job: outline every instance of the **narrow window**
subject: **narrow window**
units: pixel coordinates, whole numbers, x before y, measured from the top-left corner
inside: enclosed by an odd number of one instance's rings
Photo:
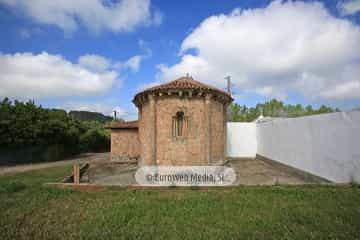
[[[173,137],[182,138],[182,137],[186,137],[187,133],[188,124],[187,123],[187,117],[185,117],[184,112],[180,111],[176,113],[172,120],[173,122],[173,127],[172,131],[173,133]]]

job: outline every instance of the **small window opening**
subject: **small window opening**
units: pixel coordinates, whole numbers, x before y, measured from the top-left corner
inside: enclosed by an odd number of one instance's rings
[[[185,118],[184,112],[180,111],[176,113],[176,114],[173,118],[173,132],[173,137],[182,138],[187,136],[188,123],[187,118],[186,116]]]

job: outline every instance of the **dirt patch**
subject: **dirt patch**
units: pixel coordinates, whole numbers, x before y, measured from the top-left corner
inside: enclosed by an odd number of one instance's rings
[[[60,166],[70,165],[76,163],[74,162],[78,162],[80,163],[89,161],[90,162],[106,162],[110,160],[110,154],[108,153],[85,153],[87,154],[82,154],[77,156],[73,158],[60,161],[52,162],[40,163],[32,164],[20,165],[8,167],[0,167],[0,175],[11,174],[20,173],[35,170],[48,168]]]

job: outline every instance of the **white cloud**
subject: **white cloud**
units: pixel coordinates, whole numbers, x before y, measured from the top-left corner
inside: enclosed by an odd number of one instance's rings
[[[125,118],[129,115],[128,111],[123,108],[109,104],[105,103],[98,103],[84,102],[70,101],[72,102],[67,102],[63,105],[58,108],[63,108],[69,111],[73,110],[84,111],[98,112],[108,116],[113,116],[115,110],[117,113],[117,117],[120,118]]]
[[[121,87],[121,82],[118,74],[122,74],[129,70],[133,72],[138,72],[142,61],[152,55],[150,50],[143,41],[139,41],[139,45],[145,54],[135,55],[124,61],[115,61],[99,55],[91,54],[86,54],[79,57],[77,62],[73,63],[60,55],[53,55],[43,51],[41,54],[25,53],[5,54],[0,53],[0,96],[24,98],[54,97],[77,96],[86,96],[99,95],[107,92],[113,87]]]
[[[38,23],[55,25],[67,32],[72,32],[76,30],[80,22],[93,32],[99,32],[105,30],[115,32],[131,31],[141,25],[149,26],[161,24],[162,16],[159,11],[151,12],[150,5],[150,0],[121,0],[117,2],[101,0],[64,0],[60,1],[44,0],[0,0],[0,4],[7,6],[17,12],[20,11]]]
[[[219,87],[225,87],[224,76],[231,75],[233,83],[244,92],[251,92],[270,97],[286,98],[289,91],[298,92],[310,98],[347,99],[360,98],[360,70],[360,27],[347,20],[338,18],[329,14],[322,3],[316,2],[285,1],[275,1],[264,8],[244,10],[236,9],[230,14],[212,16],[206,19],[188,35],[182,43],[180,52],[182,56],[180,62],[172,66],[160,65],[158,76],[163,80],[172,80],[178,77],[189,73],[201,81],[206,81]],[[189,53],[188,50],[195,50],[195,54]]]
[[[77,96],[89,96],[102,94],[108,91],[115,83],[118,77],[118,73],[114,71],[102,69],[101,73],[93,68],[76,63],[73,63],[67,60],[60,55],[54,55],[44,52],[36,55],[31,53],[0,54],[0,96],[27,98],[50,97]],[[87,55],[79,59],[86,59]]]
[[[129,59],[125,62],[123,66],[130,69],[134,72],[138,72],[143,57],[141,55],[138,55],[134,56]]]
[[[152,52],[150,48],[148,47],[146,42],[142,40],[139,40],[138,45],[139,43],[139,47],[144,51],[144,53],[139,55],[135,55],[131,57],[127,60],[123,62],[118,62],[114,64],[115,68],[124,70],[129,69],[134,73],[138,72],[140,68],[141,64],[141,62],[152,55]]]
[[[143,83],[138,86],[137,88],[137,92],[143,91],[144,90],[148,88],[154,87],[154,86],[162,84],[163,83],[159,81],[156,81],[148,83]]]
[[[343,1],[339,2],[338,7],[342,15],[351,15],[355,14],[360,11],[360,0],[346,0],[348,1]]]
[[[144,51],[144,54],[136,55],[124,61],[117,61],[109,59],[99,55],[91,54],[86,54],[79,57],[77,62],[73,63],[60,55],[54,55],[44,52],[39,54],[27,53],[3,54],[0,51],[0,97],[11,97],[28,98],[51,97],[80,96],[90,96],[104,94],[113,87],[121,87],[121,82],[118,74],[122,74],[129,70],[133,72],[139,71],[142,61],[151,55],[151,51],[143,41],[139,41],[140,48]]]
[[[103,71],[107,70],[110,66],[110,64],[109,60],[101,56],[92,54],[86,54],[88,55],[84,55],[79,58],[79,64],[84,67],[87,68],[92,69],[96,71]]]

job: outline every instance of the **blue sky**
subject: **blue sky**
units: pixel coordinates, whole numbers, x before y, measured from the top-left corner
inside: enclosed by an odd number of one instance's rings
[[[44,106],[100,111],[109,115],[115,107],[125,119],[136,119],[136,110],[131,101],[135,93],[147,86],[175,79],[189,72],[197,80],[209,83],[220,88],[225,88],[225,76],[231,74],[236,102],[252,106],[259,102],[275,97],[290,103],[312,104],[316,106],[323,104],[349,109],[360,106],[360,1],[250,1],[211,0],[205,1],[170,1],[160,0],[146,1],[134,0],[112,1],[98,0],[62,1],[54,5],[50,1],[0,0],[0,25],[1,29],[0,50],[0,97],[31,99]]]

